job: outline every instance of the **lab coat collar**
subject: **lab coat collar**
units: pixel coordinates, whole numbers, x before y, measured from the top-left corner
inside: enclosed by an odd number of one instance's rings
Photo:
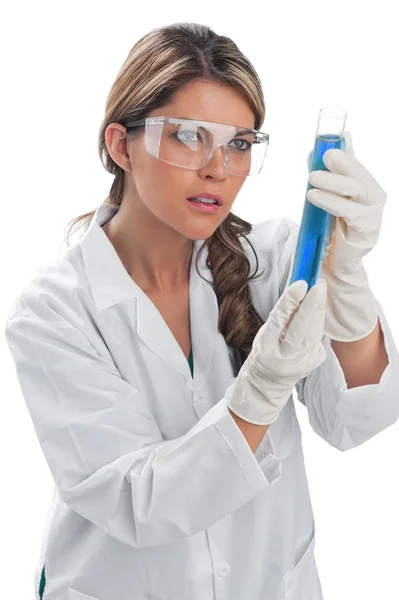
[[[86,274],[95,305],[101,311],[123,302],[137,299],[137,332],[149,347],[186,377],[191,377],[187,361],[172,334],[159,335],[160,331],[167,333],[166,324],[150,299],[129,275],[113,246],[101,226],[116,214],[119,206],[103,202],[97,209],[91,222],[80,243]],[[217,298],[213,288],[213,278],[210,269],[206,266],[207,248],[205,247],[198,261],[198,270],[202,276],[197,273],[196,266],[197,253],[204,240],[194,240],[190,271],[189,287],[191,336],[193,353],[196,358],[197,376],[206,380],[217,335],[221,335],[218,331],[218,318],[219,312]],[[128,308],[129,316],[133,319],[134,306]]]
[[[140,297],[143,293],[141,289],[130,276],[111,242],[102,228],[102,225],[112,218],[119,209],[118,205],[104,202],[98,206],[86,232],[80,242],[83,260],[94,302],[98,310],[102,310],[119,303],[136,297]],[[208,289],[213,282],[211,271],[206,267],[205,262],[208,251],[205,247],[200,259],[198,267],[200,272],[210,283],[203,282]],[[190,285],[194,283],[193,279],[197,280],[198,276],[195,267],[196,255],[204,240],[195,240],[192,256],[190,271]],[[200,285],[201,277],[195,285]]]
[[[137,286],[128,273],[113,246],[101,226],[114,216],[119,209],[119,206],[104,202],[97,208],[88,228],[80,242],[83,259],[88,281],[96,308],[100,311],[114,305],[137,296]]]

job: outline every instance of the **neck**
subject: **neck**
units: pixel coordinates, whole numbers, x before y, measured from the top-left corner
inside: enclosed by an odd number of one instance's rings
[[[193,241],[183,236],[159,221],[153,214],[146,211],[139,215],[136,210],[133,214],[126,209],[127,203],[123,202],[115,216],[101,227],[109,239],[128,273],[137,284],[144,290],[155,293],[176,291],[188,287],[190,267],[193,248]]]

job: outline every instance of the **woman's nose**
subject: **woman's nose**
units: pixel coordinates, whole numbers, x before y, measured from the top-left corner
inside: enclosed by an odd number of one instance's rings
[[[212,171],[217,170],[215,171],[220,172],[221,175],[225,175],[226,170],[224,165],[225,161],[226,148],[225,145],[220,144],[215,148],[209,156],[207,162],[201,169],[211,169]]]

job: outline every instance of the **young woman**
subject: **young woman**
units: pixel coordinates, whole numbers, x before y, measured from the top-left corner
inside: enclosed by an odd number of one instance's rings
[[[269,137],[259,130],[266,114],[261,84],[250,62],[229,38],[217,35],[207,26],[182,23],[159,28],[142,37],[131,50],[110,91],[99,137],[99,153],[106,169],[115,176],[108,198],[96,210],[73,221],[89,224],[82,238],[52,263],[44,266],[20,295],[5,328],[25,399],[54,482],[54,497],[45,528],[35,582],[37,600],[277,600],[301,598],[323,599],[314,557],[315,529],[303,458],[301,436],[292,396],[293,387],[309,410],[312,428],[329,443],[344,451],[375,435],[382,427],[363,416],[367,399],[379,394],[380,386],[360,386],[352,390],[350,419],[336,409],[346,380],[322,328],[327,318],[325,281],[320,281],[308,291],[303,280],[288,286],[298,226],[287,218],[272,219],[252,226],[232,213],[233,204],[246,178],[260,173]],[[393,404],[393,378],[388,370],[377,409]],[[395,348],[380,305],[378,310],[391,358]],[[362,338],[376,327],[365,320]],[[384,426],[395,420],[389,413]]]

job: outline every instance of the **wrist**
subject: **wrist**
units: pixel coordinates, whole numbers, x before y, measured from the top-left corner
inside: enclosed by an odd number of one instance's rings
[[[323,265],[321,276],[327,281],[327,292],[324,334],[331,339],[344,342],[356,341],[365,337],[373,331],[378,321],[379,311],[376,299],[369,285],[367,274],[364,267],[354,272],[341,272],[337,275]]]

